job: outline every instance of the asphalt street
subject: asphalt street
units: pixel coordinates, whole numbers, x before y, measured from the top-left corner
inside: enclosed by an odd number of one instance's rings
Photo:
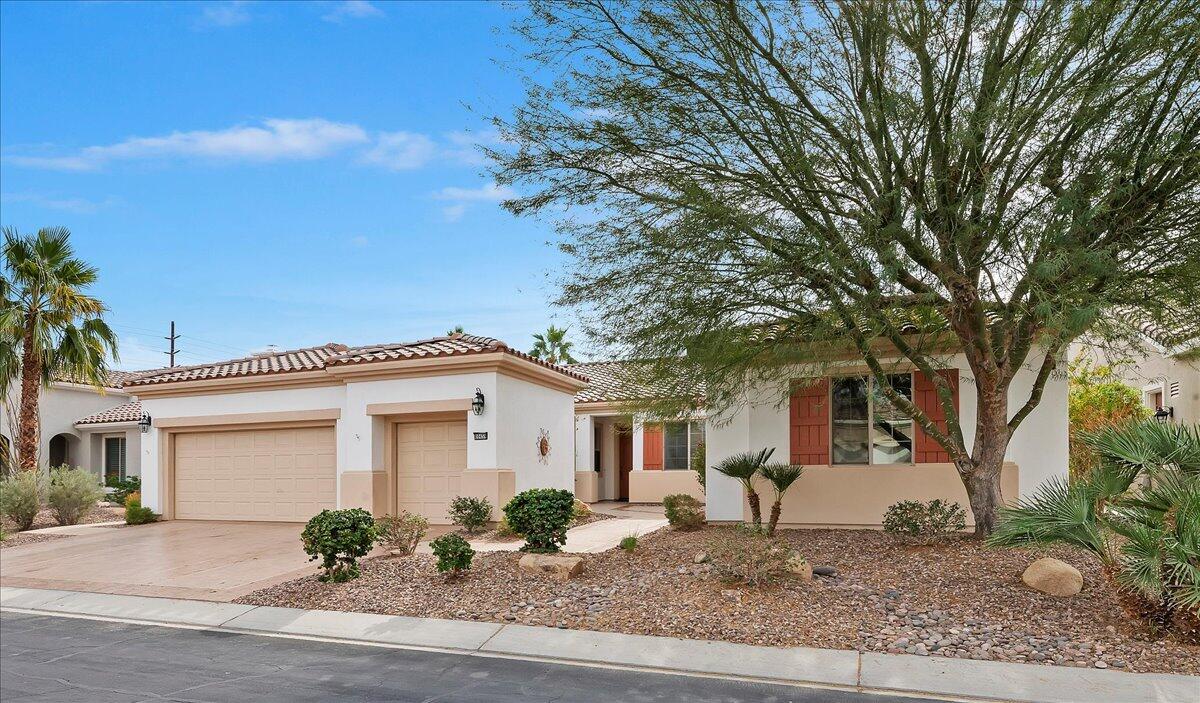
[[[572,703],[680,701],[734,703],[920,703],[920,699],[579,666],[510,659],[405,650],[3,612],[0,616],[0,699],[5,703],[59,702],[120,703],[176,701],[201,702],[413,701],[446,702],[568,701]]]

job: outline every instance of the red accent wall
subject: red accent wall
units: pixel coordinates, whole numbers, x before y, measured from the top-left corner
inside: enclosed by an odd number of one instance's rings
[[[829,389],[828,380],[823,378],[810,385],[799,385],[806,381],[798,381],[790,398],[789,418],[790,438],[790,462],[794,464],[819,465],[826,465],[830,463],[830,444],[829,440],[830,422],[828,398]]]
[[[643,470],[662,470],[664,466],[664,448],[663,429],[662,425],[644,425],[643,430]]]
[[[943,432],[947,429],[946,417],[933,381],[922,372],[916,371],[913,375],[913,394],[914,404],[928,415]],[[937,442],[926,434],[920,427],[916,426],[914,444],[914,463],[944,463],[950,461],[950,456]],[[955,411],[959,410],[959,376],[957,368],[937,371],[937,372],[951,384]]]

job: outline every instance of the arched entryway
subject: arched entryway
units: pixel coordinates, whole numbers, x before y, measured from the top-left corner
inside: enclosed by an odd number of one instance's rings
[[[48,467],[57,467],[64,464],[73,465],[73,450],[75,443],[74,438],[66,434],[58,434],[50,439],[48,450]]]

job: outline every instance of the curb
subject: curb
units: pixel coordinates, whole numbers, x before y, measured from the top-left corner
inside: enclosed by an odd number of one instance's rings
[[[728,678],[765,683],[977,701],[1012,701],[1016,703],[1191,703],[1200,699],[1200,677],[1166,674],[1142,674],[1075,668],[809,648],[777,648],[722,642],[481,622],[244,605],[214,602],[54,590],[0,587],[0,611],[128,622],[142,624],[463,654],[526,659],[570,665],[625,669],[668,674]]]

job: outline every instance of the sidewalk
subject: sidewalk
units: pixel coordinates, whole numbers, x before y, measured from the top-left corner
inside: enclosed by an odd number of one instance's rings
[[[687,675],[703,675],[861,691],[944,696],[958,699],[1015,701],[1021,703],[1193,703],[1200,698],[1200,677],[1122,672],[806,648],[772,648],[729,643],[491,623],[292,609],[157,598],[0,587],[0,610],[125,621],[283,637],[300,637],[371,645],[433,650],[478,656],[499,656],[589,666],[602,666]]]

